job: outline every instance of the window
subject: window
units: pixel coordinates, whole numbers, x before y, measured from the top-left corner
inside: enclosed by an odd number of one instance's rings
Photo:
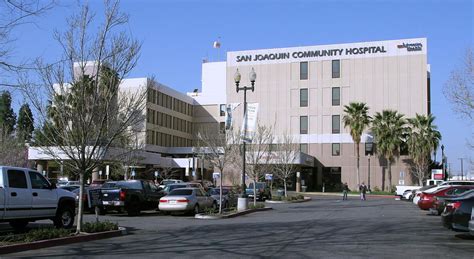
[[[340,88],[338,87],[333,87],[332,90],[332,106],[339,106],[340,104]]]
[[[332,143],[332,156],[340,156],[340,143]]]
[[[308,134],[308,117],[306,116],[300,116],[300,134]]]
[[[12,188],[22,188],[26,189],[27,188],[27,184],[26,177],[24,172],[19,170],[8,170],[8,179],[9,187]]]
[[[29,172],[29,175],[31,183],[33,189],[50,189],[50,183],[40,174],[36,172]]]
[[[340,60],[332,60],[332,78],[340,78]]]
[[[308,89],[300,89],[300,107],[307,107],[308,105]]]
[[[308,153],[308,144],[305,143],[301,143],[300,146],[300,152],[307,153]]]
[[[220,107],[220,116],[225,116],[226,109],[226,105],[225,104],[221,104]]]
[[[300,80],[307,80],[308,78],[308,62],[300,62]]]
[[[333,115],[332,118],[332,133],[335,134],[339,134],[340,132],[340,115]]]
[[[225,132],[225,122],[221,122],[219,123],[220,129],[220,133],[224,134]]]

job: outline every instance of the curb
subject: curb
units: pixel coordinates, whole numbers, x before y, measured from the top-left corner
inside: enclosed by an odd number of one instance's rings
[[[311,201],[312,199],[311,197],[305,196],[303,200],[286,201],[280,201],[266,200],[265,203],[274,204],[284,204],[299,203]]]
[[[117,230],[115,230],[97,233],[83,234],[76,236],[58,238],[46,240],[42,240],[28,243],[23,243],[4,246],[0,247],[0,254],[5,254],[18,252],[30,250],[40,249],[50,247],[71,244],[76,243],[96,240],[108,238],[115,237],[128,234],[126,228],[121,227]]]
[[[232,214],[219,216],[220,215],[214,215],[196,214],[195,217],[197,219],[207,219],[211,220],[218,219],[224,219],[231,218],[248,214],[255,212],[265,211],[272,210],[272,208],[268,207],[264,207],[266,208],[250,209],[244,211],[238,212]]]
[[[312,192],[310,193],[305,193],[307,194],[319,196],[341,196],[342,198],[342,193],[330,193],[316,192]],[[396,198],[399,196],[395,195],[384,195],[370,194],[366,194],[367,197],[380,198]],[[348,197],[359,197],[359,195],[357,194],[348,194]]]

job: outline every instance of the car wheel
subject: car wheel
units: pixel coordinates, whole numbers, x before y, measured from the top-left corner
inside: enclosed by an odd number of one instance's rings
[[[199,214],[200,210],[199,209],[199,205],[196,204],[193,211],[194,215]]]
[[[74,222],[74,216],[75,216],[73,208],[70,206],[63,206],[58,209],[56,216],[53,220],[54,224],[57,228],[71,228]]]
[[[134,200],[133,199],[127,209],[127,212],[129,216],[136,216],[140,214],[140,209],[138,201]]]
[[[27,226],[29,222],[25,220],[14,220],[9,222],[10,226],[14,228],[16,230],[22,230]]]

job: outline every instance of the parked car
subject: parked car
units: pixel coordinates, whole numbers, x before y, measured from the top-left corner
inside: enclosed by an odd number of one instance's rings
[[[442,222],[445,227],[458,231],[469,231],[469,222],[471,219],[472,212],[474,204],[474,192],[471,192],[468,194],[453,198],[447,199],[447,203],[445,209],[441,215]]]
[[[172,179],[164,179],[166,180],[162,180],[159,186],[160,188],[164,189],[167,185],[172,184],[183,183],[183,181],[182,180]]]
[[[231,187],[222,187],[222,208],[228,208],[236,205],[237,202],[236,195],[233,191]],[[214,188],[210,188],[208,192],[216,201],[219,206],[220,202],[219,204],[220,194],[220,190],[219,186]]]
[[[441,187],[439,186],[427,186],[422,188],[421,188],[415,192],[416,194],[414,198],[413,199],[413,203],[416,205],[418,205],[418,203],[424,191],[425,192],[430,192],[435,191],[441,188],[446,188],[446,186]]]
[[[205,191],[201,184],[200,183],[186,182],[182,182],[184,183],[175,184],[171,184],[167,185],[164,189],[165,194],[167,194],[171,192],[172,190],[180,188],[198,188],[205,192]]]
[[[71,192],[74,191],[76,189],[80,188],[80,185],[64,185],[66,186],[61,186],[58,188],[63,189]]]
[[[256,194],[257,200],[262,200],[271,199],[271,194],[269,186],[264,182],[256,182],[256,186],[255,184],[256,190]],[[250,183],[247,189],[246,188],[246,193],[249,198],[253,198],[254,196],[254,182]]]
[[[71,228],[74,222],[75,212],[75,196],[70,192],[62,189],[56,188],[55,184],[51,184],[42,174],[32,169],[6,166],[0,166],[0,200],[0,206],[4,208],[0,212],[0,222],[8,222],[14,229],[22,229],[30,222],[43,219],[51,219],[56,227]]]
[[[471,211],[471,220],[469,222],[469,231],[471,236],[474,236],[474,215],[473,217],[474,213],[474,206]]]
[[[435,196],[434,198],[432,207],[430,209],[430,213],[435,215],[439,215],[443,212],[446,205],[446,199],[457,197],[466,193],[474,192],[474,186],[455,186],[446,191],[446,193],[442,196]]]
[[[218,207],[216,200],[199,188],[179,188],[173,190],[167,195],[161,198],[158,206],[159,210],[165,213],[174,212],[190,212],[196,214],[200,212],[210,208],[215,211]]]
[[[447,191],[452,190],[450,189],[455,188],[455,186],[445,185],[447,186],[441,186],[424,191],[420,196],[420,200],[418,202],[418,207],[423,210],[429,210],[433,205],[434,200],[435,196],[445,196]]]
[[[141,210],[148,209],[156,209],[160,198],[164,196],[164,192],[154,184],[150,182],[142,180],[129,180],[125,181],[109,182],[105,184],[100,188],[103,208],[105,210],[101,213],[105,213],[109,209],[120,211],[126,210],[129,215],[136,215],[140,214]]]
[[[93,180],[90,185],[90,187],[94,188],[98,188],[102,187],[103,184],[107,182],[109,182],[109,180],[103,179],[95,179],[97,180]]]
[[[207,191],[214,186],[212,182],[208,180],[195,180],[188,183],[195,183],[200,184],[205,191]]]

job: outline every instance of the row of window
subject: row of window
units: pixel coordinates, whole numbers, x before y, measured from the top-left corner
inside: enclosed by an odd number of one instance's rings
[[[308,80],[309,76],[309,64],[306,60],[305,62],[300,62],[300,80]],[[340,78],[340,60],[332,60],[332,78]]]
[[[340,87],[333,87],[332,90],[332,106],[339,106],[340,104]],[[302,88],[304,89],[300,89],[300,107],[308,107],[308,89],[306,88]]]
[[[151,130],[147,130],[146,135],[146,143],[148,144],[167,147],[188,147],[192,146],[192,140],[190,139],[185,138],[172,135],[164,133]]]
[[[147,108],[147,123],[149,123],[167,128],[172,129],[191,134],[192,132],[192,123],[183,119],[178,118],[164,113],[159,112],[149,108]]]
[[[340,156],[340,143],[332,143],[332,156]],[[300,146],[300,151],[304,153],[308,153],[308,144],[306,143],[301,143]]]
[[[180,113],[185,114],[189,116],[193,116],[193,107],[192,105],[175,98],[172,97],[166,94],[162,93],[157,90],[149,88],[151,89],[148,90],[147,101],[158,105]]]
[[[308,116],[300,116],[300,134],[308,134],[309,130],[308,121]],[[332,115],[332,133],[335,134],[339,134],[340,132],[340,115]]]
[[[8,183],[10,188],[19,188],[26,189],[28,188],[27,184],[27,180],[24,172],[20,170],[8,170],[7,174],[8,176]],[[49,189],[50,185],[46,179],[40,174],[39,173],[30,171],[28,174],[30,178],[31,186],[32,189]]]

